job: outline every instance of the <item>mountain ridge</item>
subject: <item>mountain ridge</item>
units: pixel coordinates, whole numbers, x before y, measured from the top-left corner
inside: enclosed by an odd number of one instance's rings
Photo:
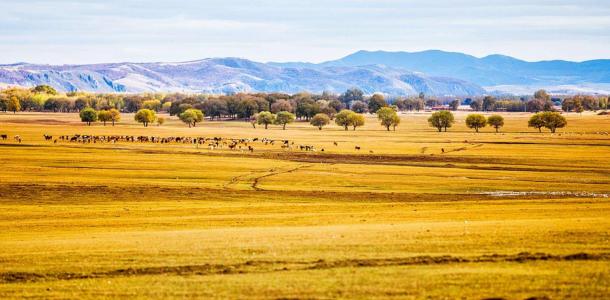
[[[467,96],[491,93],[512,93],[519,94],[534,89],[547,87],[562,93],[580,92],[607,93],[610,89],[610,59],[599,59],[577,62],[562,60],[551,60],[531,62],[500,54],[493,54],[478,58],[468,54],[438,50],[429,50],[417,52],[389,51],[378,50],[374,51],[361,50],[338,59],[319,63],[299,62],[259,62],[236,57],[207,58],[180,62],[132,62],[67,65],[33,64],[24,62],[0,65],[0,83],[30,86],[41,84],[49,84],[62,91],[82,90],[96,92],[118,92],[175,91],[217,93],[256,92],[284,92],[293,93],[302,91],[321,92],[326,90],[337,93],[352,87],[358,87],[370,94],[377,92],[396,95],[410,95],[422,92],[437,96]]]

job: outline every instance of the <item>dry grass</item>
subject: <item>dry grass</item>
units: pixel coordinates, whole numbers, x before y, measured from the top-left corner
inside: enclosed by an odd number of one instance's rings
[[[143,128],[129,120],[117,126],[83,126],[73,114],[0,114],[0,134],[21,135],[24,142],[0,141],[0,298],[173,298],[196,297],[229,298],[471,298],[498,297],[605,298],[610,284],[610,202],[609,139],[610,117],[589,114],[568,116],[569,127],[556,134],[540,134],[526,127],[526,114],[506,114],[506,127],[499,135],[488,128],[478,135],[465,128],[461,113],[455,128],[444,134],[427,127],[425,113],[403,115],[403,122],[396,132],[387,132],[370,117],[365,128],[346,132],[335,126],[320,131],[304,123],[291,124],[287,129],[254,129],[246,122],[208,122],[191,130],[172,118],[166,126]],[[206,148],[180,144],[80,144],[44,141],[42,134],[102,134],[291,139],[326,151],[311,153],[283,150],[277,145],[254,144],[254,153]]]

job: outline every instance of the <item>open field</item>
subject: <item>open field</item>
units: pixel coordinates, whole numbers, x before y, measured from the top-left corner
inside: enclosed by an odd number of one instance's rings
[[[84,126],[75,114],[32,113],[0,114],[0,134],[21,135],[22,142],[0,140],[0,298],[188,298],[192,297],[277,299],[282,298],[489,298],[523,299],[530,297],[606,299],[610,293],[610,168],[610,116],[568,114],[568,127],[551,134],[526,127],[529,114],[505,113],[506,125],[497,135],[490,127],[477,134],[464,126],[465,113],[456,114],[456,126],[440,134],[425,123],[429,113],[404,114],[396,132],[388,132],[371,116],[364,127],[349,132],[333,125],[320,131],[306,123],[289,124],[286,131],[274,126],[267,131],[244,122],[207,122],[190,129],[173,117],[164,126],[143,128],[132,121],[133,115],[123,115],[124,122],[115,126]],[[298,145],[314,145],[316,152],[283,149],[277,144],[252,143],[254,151],[215,149],[191,144],[115,143],[79,143],[44,141],[43,134],[56,136],[78,134],[103,135],[189,136],[288,139]]]

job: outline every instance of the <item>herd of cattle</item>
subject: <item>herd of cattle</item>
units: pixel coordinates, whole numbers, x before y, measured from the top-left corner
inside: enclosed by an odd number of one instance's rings
[[[45,134],[43,136],[44,140],[55,144],[60,143],[76,143],[85,144],[108,143],[114,144],[119,142],[126,143],[141,143],[164,144],[191,144],[197,147],[207,147],[211,150],[218,149],[225,149],[247,151],[254,152],[254,145],[260,145],[271,146],[278,145],[283,149],[290,150],[294,149],[314,152],[318,151],[313,145],[295,145],[295,141],[285,140],[277,140],[266,138],[241,138],[237,139],[233,138],[213,137],[183,137],[179,136],[171,137],[145,136],[113,135],[80,135],[82,134],[54,136]],[[22,138],[18,135],[14,135],[14,142],[22,143]],[[6,141],[9,137],[5,134],[0,134],[0,140]],[[334,146],[338,146],[338,142],[334,142]],[[322,147],[319,151],[324,152]]]

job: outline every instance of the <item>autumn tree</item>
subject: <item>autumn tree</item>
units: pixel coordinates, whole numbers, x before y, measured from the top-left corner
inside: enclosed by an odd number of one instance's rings
[[[118,110],[113,108],[114,109],[110,109],[109,111],[111,118],[112,126],[114,126],[116,122],[120,121],[121,116],[119,111]]]
[[[112,121],[112,116],[108,110],[102,110],[98,112],[98,120],[104,123],[102,124],[105,126],[106,126],[106,122]]]
[[[320,114],[316,114],[310,121],[310,124],[314,126],[318,127],[319,130],[322,130],[322,127],[327,125],[330,123],[330,119],[329,116],[323,113],[318,113]]]
[[[165,118],[163,117],[157,117],[156,122],[157,126],[160,126],[164,124],[165,122]]]
[[[292,112],[293,109],[292,106],[289,101],[288,101],[284,99],[280,99],[275,102],[270,106],[272,114],[273,113],[277,113],[283,111],[288,112]]]
[[[180,114],[179,115],[179,119],[190,127],[196,127],[197,122],[202,122],[204,118],[204,115],[202,111],[197,109],[188,109]]]
[[[365,124],[365,120],[364,115],[356,113],[353,113],[349,115],[349,122],[353,129],[355,131],[357,127],[360,127],[364,125]]]
[[[368,106],[365,102],[361,101],[354,101],[351,106],[351,110],[357,113],[363,113],[367,112],[368,108]]]
[[[350,116],[356,112],[352,112],[354,111],[344,109],[335,115],[335,122],[338,126],[342,126],[346,130],[348,130],[348,125],[349,127],[351,125],[350,121]]]
[[[136,113],[134,117],[134,120],[138,122],[143,124],[144,127],[147,127],[149,123],[150,123],[154,122],[156,118],[156,114],[153,110],[147,109],[141,109],[136,112]]]
[[[480,128],[484,128],[487,124],[487,120],[484,115],[478,114],[471,114],[469,115],[468,115],[465,121],[466,124],[468,128],[474,129],[478,133]]]
[[[11,95],[8,100],[7,104],[7,108],[9,111],[13,111],[13,112],[15,115],[17,111],[21,110],[21,105],[18,97],[14,95]]]

